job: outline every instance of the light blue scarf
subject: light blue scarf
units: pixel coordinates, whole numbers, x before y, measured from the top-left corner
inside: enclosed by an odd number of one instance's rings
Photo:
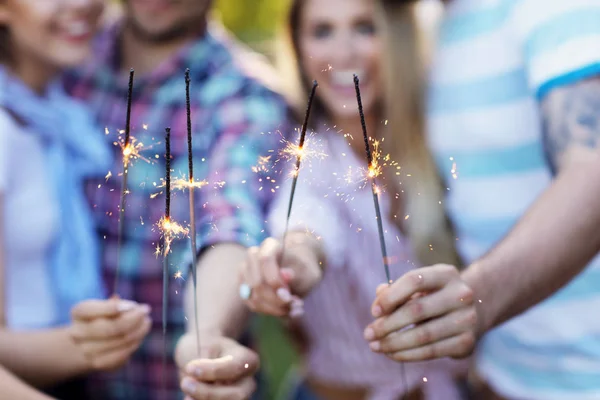
[[[90,208],[84,193],[84,179],[93,176],[104,176],[108,171],[111,156],[103,137],[103,131],[95,127],[92,119],[85,108],[66,95],[58,81],[48,86],[45,96],[37,95],[21,81],[8,73],[4,67],[0,66],[0,106],[10,110],[24,122],[31,133],[37,135],[45,148],[47,171],[59,210],[59,233],[48,257],[57,309],[57,324],[67,323],[70,319],[70,310],[73,305],[85,299],[94,298],[102,298],[104,294],[100,271],[99,239],[96,234]],[[28,155],[23,153],[22,158],[27,159]],[[47,205],[39,203],[40,208]]]

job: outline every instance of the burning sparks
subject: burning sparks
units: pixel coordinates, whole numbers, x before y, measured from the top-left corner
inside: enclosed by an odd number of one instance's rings
[[[153,162],[151,160],[141,155],[141,152],[150,148],[151,147],[145,147],[143,143],[138,141],[137,139],[130,135],[129,144],[125,144],[121,139],[113,144],[121,147],[123,158],[123,163],[124,167],[128,167],[132,162],[137,159],[141,159],[146,162],[151,163]]]
[[[457,171],[457,167],[456,162],[455,162],[453,157],[449,157],[450,161],[452,161],[452,166],[450,172],[453,179],[457,179],[458,177]]]
[[[159,230],[164,240],[164,248],[162,249],[163,255],[170,253],[170,246],[173,240],[178,238],[187,236],[189,234],[189,230],[176,222],[167,217],[163,216],[157,224]]]

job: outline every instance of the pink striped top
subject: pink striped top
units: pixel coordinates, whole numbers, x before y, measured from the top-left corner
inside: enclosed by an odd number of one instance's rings
[[[363,329],[373,320],[370,310],[377,285],[386,281],[383,267],[371,188],[362,178],[367,161],[356,157],[343,135],[329,129],[321,135],[308,138],[306,146],[328,155],[321,159],[313,159],[305,164],[300,171],[289,229],[305,229],[320,237],[327,256],[327,270],[321,283],[305,300],[305,313],[300,322],[308,335],[309,345],[306,363],[307,374],[320,381],[342,385],[372,388],[369,400],[396,400],[407,390],[402,383],[400,364],[378,354],[372,353],[363,337]],[[405,364],[406,374],[409,390],[423,383],[428,400],[451,400],[460,398],[451,381],[451,373],[464,364],[451,360]],[[390,265],[391,278],[395,279],[414,267],[412,254],[404,238],[388,216],[390,203],[386,195],[380,198]],[[289,198],[291,180],[288,180],[279,190],[269,217],[269,226],[273,235],[280,238],[283,233]]]

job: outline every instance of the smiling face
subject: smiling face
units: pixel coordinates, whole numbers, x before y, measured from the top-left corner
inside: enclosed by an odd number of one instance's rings
[[[372,112],[381,96],[381,77],[380,64],[381,52],[380,41],[375,30],[373,0],[305,0],[300,12],[297,39],[298,56],[303,74],[309,82],[316,78],[319,83],[318,97],[332,119],[354,117],[356,113],[356,98],[353,79],[353,74],[357,74],[360,80],[361,95],[365,114]]]
[[[129,25],[138,36],[152,42],[158,42],[174,40],[203,28],[208,10],[213,0],[125,0]]]
[[[91,41],[96,30],[104,7],[104,0],[3,0],[0,4],[0,25],[8,30],[11,57],[20,62],[27,60],[43,65],[60,69],[74,66],[82,62],[89,54]]]

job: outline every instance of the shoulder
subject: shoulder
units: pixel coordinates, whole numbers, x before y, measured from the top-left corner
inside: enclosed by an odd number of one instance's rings
[[[277,75],[274,69],[264,57],[256,53],[231,37],[224,31],[213,26],[209,32],[209,39],[215,55],[211,61],[210,76],[205,79],[201,89],[197,94],[203,104],[213,105],[221,110],[223,105],[228,105],[246,113],[246,117],[268,119],[287,117],[289,110],[286,102],[277,85]]]

